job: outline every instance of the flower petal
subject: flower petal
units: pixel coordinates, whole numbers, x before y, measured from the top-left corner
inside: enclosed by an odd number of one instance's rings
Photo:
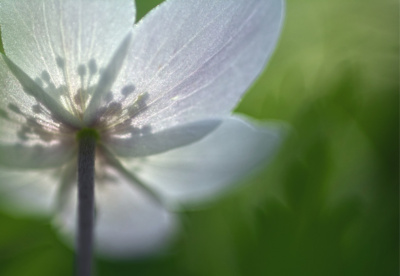
[[[0,82],[1,86],[0,91],[0,166],[11,168],[28,168],[32,169],[36,168],[55,167],[63,164],[71,158],[76,152],[74,144],[75,140],[74,134],[69,127],[60,123],[57,119],[62,115],[61,110],[56,110],[48,109],[41,101],[48,95],[43,91],[39,90],[34,93],[31,91],[26,91],[27,85],[25,87],[21,84],[10,70],[3,59],[4,56],[0,55]]]
[[[196,143],[160,154],[140,159],[122,159],[123,165],[151,188],[165,197],[166,201],[172,203],[197,203],[197,201],[206,199],[217,194],[236,182],[270,158],[276,151],[282,139],[283,128],[278,125],[268,124],[258,125],[243,117],[234,116],[227,119],[215,131]]]
[[[52,214],[56,205],[57,197],[57,191],[62,171],[61,167],[50,169],[21,170],[8,168],[0,167],[0,200],[2,208],[5,208],[15,214],[48,215]]]
[[[168,0],[153,10],[134,27],[132,44],[118,78],[112,89],[115,101],[124,103],[124,109],[134,105],[145,95],[146,99],[134,117],[137,126],[149,125],[155,132],[179,124],[214,117],[227,116],[236,105],[245,91],[262,71],[276,44],[282,23],[283,13],[283,2],[279,0],[228,0],[224,1],[204,0]]]
[[[25,94],[32,96],[36,100],[38,104],[42,104],[46,108],[49,110],[50,114],[54,119],[64,123],[72,126],[79,127],[83,124],[77,118],[73,116],[66,110],[51,96],[44,91],[44,89],[33,80],[23,71],[6,56],[0,54],[0,64],[2,72],[5,76],[5,78],[1,80],[8,82],[12,78],[9,74],[7,77],[7,70],[5,69],[4,62],[9,70],[14,76],[16,80],[12,80],[16,86],[19,86],[17,82],[18,82],[23,90]],[[11,94],[13,90],[4,90]]]
[[[184,146],[199,140],[218,127],[222,120],[212,119],[200,121],[170,128],[156,133],[152,133],[151,130],[141,129],[136,130],[139,134],[132,134],[132,136],[128,138],[115,136],[105,137],[104,140],[106,146],[110,150],[117,156],[124,157],[139,157],[161,153],[178,147]]]
[[[96,203],[95,236],[95,246],[99,254],[105,256],[113,258],[121,258],[135,256],[139,257],[145,255],[156,253],[169,243],[177,227],[174,216],[165,210],[163,206],[125,177],[121,172],[109,167],[101,168],[102,177],[96,179],[95,199]],[[69,242],[74,242],[76,229],[77,193],[76,184],[74,184],[68,195],[68,200],[54,221],[56,226],[69,240]]]
[[[93,94],[88,104],[84,114],[83,119],[88,126],[95,122],[97,113],[100,103],[103,98],[109,91],[113,85],[118,75],[126,56],[131,40],[131,33],[128,34],[116,51],[112,57],[109,63],[104,69],[99,79],[97,87],[94,89]]]
[[[8,168],[13,169],[34,169],[53,168],[65,164],[76,155],[76,148],[68,148],[63,145],[53,146],[43,146],[39,145],[31,146],[25,146],[20,144],[8,145],[4,145],[0,144],[0,169]]]
[[[56,98],[61,94],[66,94],[69,103],[64,105],[72,111],[71,103],[74,103],[75,96],[83,90],[90,91],[97,82],[101,68],[107,65],[113,53],[126,35],[131,29],[135,19],[135,9],[133,0],[56,0],[52,1],[42,0],[3,0],[0,6],[0,24],[2,28],[2,39],[6,55],[30,77],[43,85],[49,93]]]

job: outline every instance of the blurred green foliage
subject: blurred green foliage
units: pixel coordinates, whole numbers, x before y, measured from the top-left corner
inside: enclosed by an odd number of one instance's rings
[[[317,276],[324,275],[375,276],[398,275],[399,264],[398,171],[399,119],[398,115],[399,94],[399,3],[395,0],[288,0],[285,25],[279,45],[267,69],[244,98],[237,111],[259,119],[287,121],[291,124],[292,130],[276,159],[266,170],[244,182],[233,192],[204,210],[181,213],[182,231],[170,252],[165,256],[146,260],[117,262],[97,259],[97,275],[160,275],[217,276],[262,275],[285,276],[298,275]],[[2,212],[0,216],[0,276],[69,275],[73,274],[73,252],[58,239],[48,220],[17,218]],[[137,0],[139,18],[161,1]]]

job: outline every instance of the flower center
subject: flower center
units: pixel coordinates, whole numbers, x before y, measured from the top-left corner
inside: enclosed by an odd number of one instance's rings
[[[19,143],[32,145],[62,143],[67,140],[72,141],[75,134],[79,136],[87,132],[87,129],[81,130],[76,126],[70,125],[68,119],[64,120],[62,113],[56,114],[46,101],[42,102],[40,97],[34,96],[29,90],[25,90],[25,95],[21,98],[10,99],[7,109],[0,109],[0,119],[5,120],[12,124],[17,125],[14,138],[8,140],[13,141],[17,138]],[[99,82],[100,78],[106,79],[106,70],[98,67],[97,63],[93,58],[86,64],[80,64],[73,70],[69,69],[64,58],[58,56],[55,60],[58,70],[50,73],[45,69],[35,80],[36,84],[46,93],[60,104],[61,108],[82,122],[86,111],[94,95],[97,95],[100,85],[104,85],[104,82]],[[135,86],[131,83],[122,86],[118,86],[117,91],[109,91],[100,93],[101,100],[94,114],[94,119],[86,127],[96,131],[98,136],[111,136],[121,138],[129,138],[134,135],[142,135],[151,131],[150,126],[142,124],[141,120],[136,118],[141,112],[147,109],[149,96],[147,92],[136,91]]]
[[[63,80],[63,84],[55,85],[50,76],[45,70],[36,81],[46,92],[57,97],[66,110],[78,118],[82,119],[86,110],[98,88],[99,82],[103,75],[108,73],[104,68],[98,68],[97,62],[92,58],[87,64],[81,64],[76,68],[75,72],[68,72],[64,59],[61,57],[56,57],[56,63]],[[99,132],[99,134],[116,135],[120,137],[128,137],[134,134],[140,134],[148,132],[151,129],[147,126],[140,126],[133,120],[138,114],[147,108],[148,92],[138,93],[134,85],[129,83],[122,87],[118,93],[111,91],[104,93],[101,98],[101,103],[96,112],[95,119],[88,127],[96,128]]]
[[[78,141],[82,140],[82,139],[90,137],[91,138],[95,138],[95,139],[97,142],[100,138],[100,136],[97,130],[92,128],[84,128],[78,131],[76,136]]]

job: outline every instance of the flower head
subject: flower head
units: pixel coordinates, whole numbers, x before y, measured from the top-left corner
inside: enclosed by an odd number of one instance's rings
[[[99,252],[111,256],[139,255],[156,251],[171,238],[177,227],[176,218],[171,211],[185,204],[200,201],[225,189],[268,157],[279,143],[280,133],[278,128],[253,123],[249,118],[230,114],[243,94],[262,70],[275,46],[282,25],[283,5],[282,0],[228,0],[224,1],[204,0],[167,0],[134,25],[135,9],[133,0],[55,0],[5,0],[0,3],[0,23],[5,53],[0,59],[0,189],[8,194],[7,199],[16,206],[54,213],[55,223],[61,231],[69,235],[74,233],[76,221],[77,133],[84,128],[95,130],[99,137],[96,153],[95,195],[96,199],[96,245]]]

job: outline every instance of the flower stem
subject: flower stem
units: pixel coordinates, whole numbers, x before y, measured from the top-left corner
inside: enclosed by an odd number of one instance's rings
[[[90,276],[92,271],[93,253],[93,240],[94,218],[94,178],[95,156],[95,151],[97,135],[93,130],[85,129],[78,133],[79,146],[78,167],[78,213],[77,246],[76,271],[78,276]]]

